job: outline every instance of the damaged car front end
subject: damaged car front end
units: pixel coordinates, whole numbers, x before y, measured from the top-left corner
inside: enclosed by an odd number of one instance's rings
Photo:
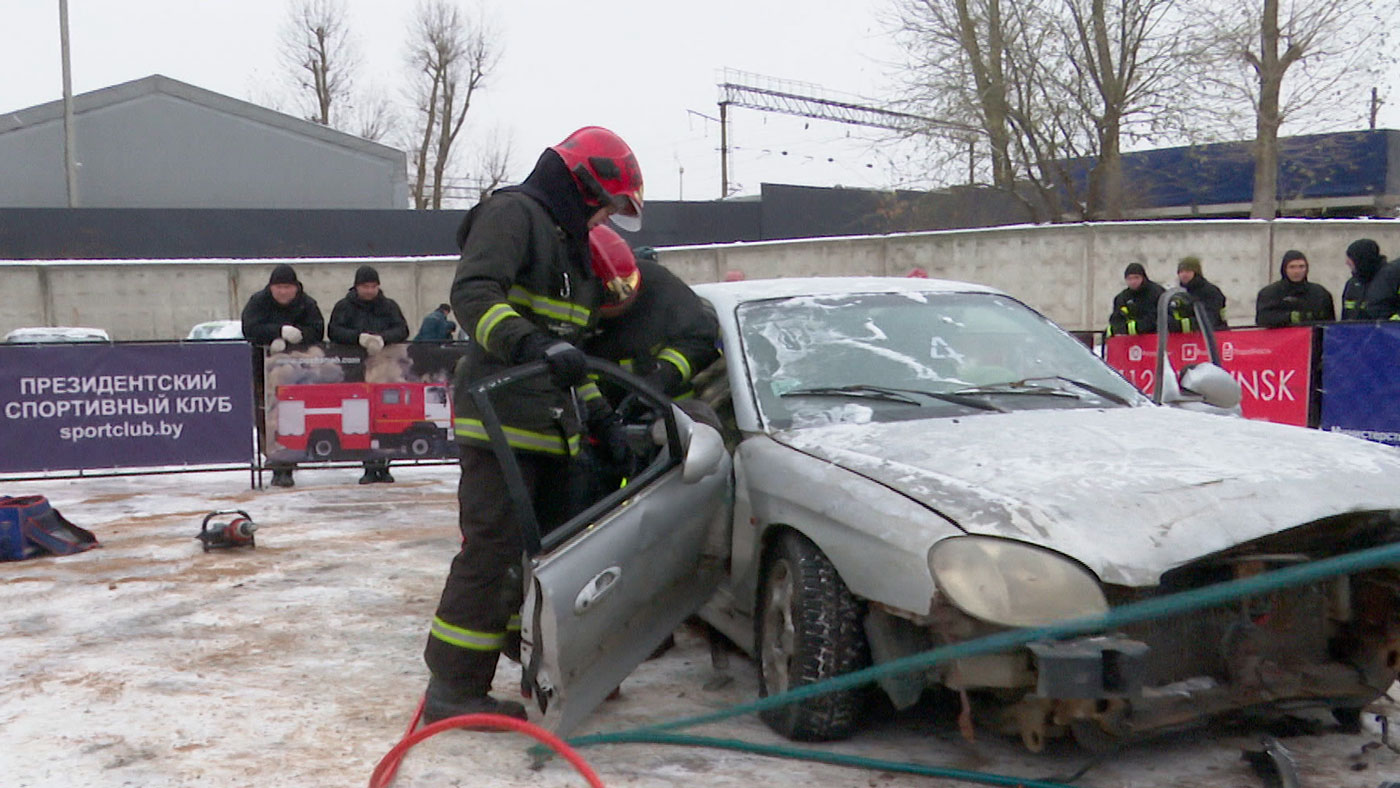
[[[708,393],[725,418],[735,477],[728,576],[701,616],[759,659],[761,693],[769,694],[980,637],[1104,614],[1112,609],[1400,541],[1400,454],[1344,436],[1157,407],[1051,323],[1004,294],[967,284],[878,280],[785,280],[697,287],[721,316],[729,367]],[[965,733],[979,726],[1017,735],[1034,752],[1065,735],[1092,750],[1225,715],[1274,713],[1306,707],[1330,709],[1345,723],[1391,686],[1400,670],[1400,569],[1381,567],[1063,640],[1037,641],[999,653],[959,658],[917,672],[880,678],[880,688],[896,708],[910,708],[933,687],[953,691]],[[838,739],[856,730],[862,695],[848,692],[808,700],[764,719],[789,738]]]

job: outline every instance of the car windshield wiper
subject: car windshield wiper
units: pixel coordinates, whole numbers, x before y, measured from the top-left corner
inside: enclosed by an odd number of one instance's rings
[[[1126,398],[1092,384],[1064,376],[1054,375],[1024,378],[1020,380],[959,389],[952,393],[965,395],[986,394],[1000,394],[1054,396],[1081,398],[1080,396],[1063,389],[1034,385],[1040,381],[1060,381],[1089,392],[1101,398],[1123,405],[1131,404]]]
[[[954,392],[938,392],[915,389],[892,388],[861,384],[855,384],[838,387],[812,387],[789,390],[780,394],[781,397],[798,396],[838,396],[875,399],[918,406],[923,404],[917,397],[925,397],[963,406],[972,409],[1001,412],[1006,410],[993,404]]]

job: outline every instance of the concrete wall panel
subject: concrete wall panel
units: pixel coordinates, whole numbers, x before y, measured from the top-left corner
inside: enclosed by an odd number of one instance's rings
[[[50,323],[46,320],[40,268],[32,266],[0,266],[0,307],[0,336],[15,328],[26,326],[42,326]]]
[[[1310,255],[1314,279],[1339,296],[1347,274],[1342,258],[1345,246],[1357,237],[1374,237],[1388,255],[1400,256],[1400,221],[1302,220],[1268,222],[1216,220],[1021,227],[662,249],[661,261],[689,283],[716,281],[733,269],[751,278],[798,276],[881,275],[903,276],[917,266],[935,277],[969,281],[1004,289],[1070,329],[1103,328],[1114,296],[1122,287],[1122,269],[1128,262],[1142,262],[1152,277],[1163,284],[1173,284],[1177,259],[1192,253],[1202,258],[1205,274],[1226,292],[1233,326],[1251,325],[1257,290],[1277,277],[1278,259],[1286,248],[1300,248]],[[0,291],[7,295],[0,309],[0,334],[21,325],[67,324],[103,327],[116,339],[181,338],[196,321],[237,316],[250,295],[264,286],[276,260],[103,262],[99,263],[0,263]],[[384,290],[399,303],[414,332],[425,313],[447,299],[456,257],[379,259],[291,260],[308,292],[318,300],[326,316],[351,285],[356,267],[367,262],[378,268]]]

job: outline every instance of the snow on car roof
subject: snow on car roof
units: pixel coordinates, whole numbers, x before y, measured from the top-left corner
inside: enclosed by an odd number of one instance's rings
[[[752,301],[803,296],[825,296],[861,293],[941,293],[966,292],[1001,294],[999,290],[982,285],[950,280],[898,277],[795,277],[789,278],[708,283],[692,286],[695,291],[716,305],[731,305]]]
[[[89,327],[51,326],[25,327],[15,329],[6,334],[5,341],[10,343],[85,342],[106,342],[111,340],[105,329]]]

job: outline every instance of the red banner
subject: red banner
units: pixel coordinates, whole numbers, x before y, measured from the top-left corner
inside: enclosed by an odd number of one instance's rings
[[[1275,329],[1245,329],[1222,331],[1216,334],[1223,367],[1239,381],[1243,390],[1242,411],[1247,418],[1307,427],[1309,405],[1312,329],[1305,327]],[[1157,335],[1113,336],[1107,340],[1106,361],[1137,387],[1150,395],[1154,386],[1157,350]],[[1168,356],[1177,371],[1187,365],[1210,360],[1201,333],[1168,335]]]

